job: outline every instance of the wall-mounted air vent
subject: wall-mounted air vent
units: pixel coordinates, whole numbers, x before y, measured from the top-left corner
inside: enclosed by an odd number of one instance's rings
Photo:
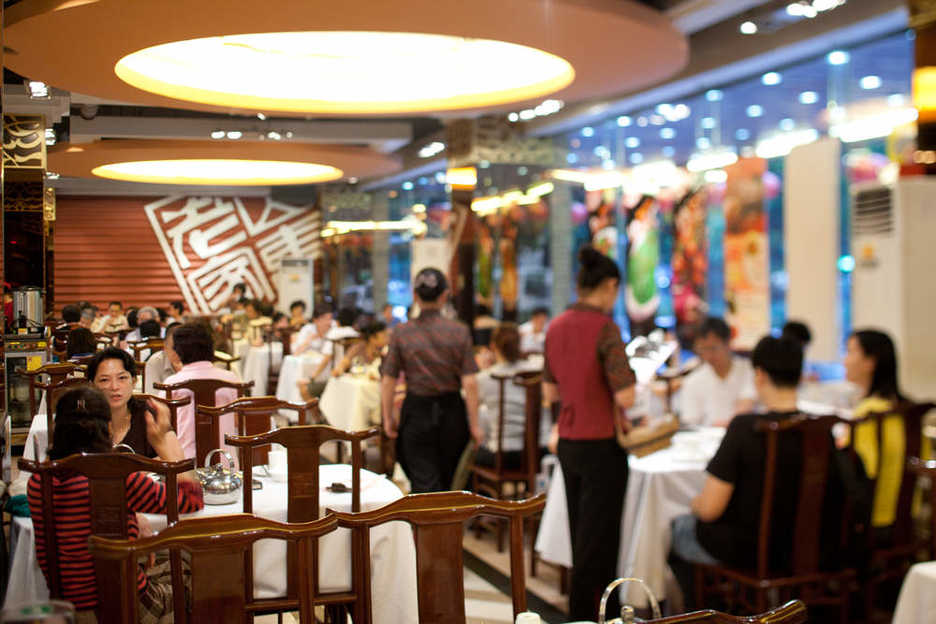
[[[893,232],[893,219],[892,190],[888,187],[877,187],[856,192],[853,197],[852,229],[854,234],[862,235],[879,234],[889,234]]]

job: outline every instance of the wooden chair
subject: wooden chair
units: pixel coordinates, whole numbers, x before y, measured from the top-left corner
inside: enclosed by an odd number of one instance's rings
[[[520,499],[521,495],[528,498],[535,493],[536,476],[538,472],[540,443],[539,436],[542,411],[542,375],[537,372],[512,375],[496,374],[492,376],[499,383],[498,426],[498,438],[495,442],[494,467],[475,465],[471,467],[472,479],[472,490],[477,493],[499,499],[505,499],[505,486],[509,484],[513,485],[513,494],[509,498]],[[524,440],[521,466],[517,468],[505,466],[503,443],[505,424],[505,386],[509,381],[525,389],[525,411]],[[497,536],[498,552],[503,552],[504,522],[497,521],[495,529]]]
[[[243,397],[225,405],[212,407],[204,404],[196,404],[196,421],[210,419],[213,430],[219,431],[218,438],[211,437],[212,441],[220,438],[220,418],[224,415],[234,413],[238,436],[253,436],[271,431],[271,417],[282,409],[296,411],[299,425],[306,425],[320,422],[317,398],[305,404],[294,404],[279,400],[273,396],[262,397]],[[268,443],[257,446],[252,455],[254,464],[267,464]],[[196,447],[200,443],[196,433]]]
[[[186,390],[193,394],[193,402],[195,406],[195,421],[194,425],[196,441],[196,459],[197,465],[201,466],[209,452],[218,446],[220,440],[220,431],[218,423],[205,414],[199,417],[198,406],[207,406],[212,407],[216,405],[216,394],[218,390],[228,388],[234,389],[237,393],[238,398],[244,397],[246,392],[253,386],[253,382],[240,382],[234,383],[216,379],[191,379],[186,381],[173,384],[154,383],[153,388],[166,391],[166,398],[172,398],[174,392],[179,392]],[[177,431],[177,407],[170,405],[170,412],[173,429]]]
[[[757,429],[766,433],[765,447],[766,451],[764,485],[759,517],[756,563],[755,570],[741,570],[718,565],[697,565],[695,582],[696,604],[706,604],[706,595],[717,594],[736,599],[740,604],[754,612],[764,612],[768,607],[768,592],[775,592],[782,599],[795,593],[809,605],[838,605],[841,623],[848,622],[848,605],[855,574],[854,570],[824,571],[820,569],[823,506],[832,456],[831,429],[843,420],[835,416],[809,417],[800,416],[782,421],[759,421]],[[771,528],[777,481],[778,449],[780,434],[788,435],[796,433],[801,439],[802,458],[792,544],[791,569],[787,572],[776,572],[769,559],[771,543]],[[753,591],[754,601],[748,601],[745,590]]]
[[[95,342],[97,350],[102,350],[109,347],[114,346],[114,342],[113,335],[109,333],[94,333]]]
[[[793,600],[780,607],[759,615],[740,617],[729,615],[711,610],[700,611],[657,619],[649,620],[644,624],[804,624],[808,621],[806,607],[800,600]]]
[[[92,535],[106,538],[128,540],[126,481],[129,475],[138,472],[152,472],[165,476],[167,521],[169,527],[178,522],[177,475],[194,470],[194,462],[190,459],[177,462],[165,462],[127,453],[82,454],[50,462],[41,462],[19,459],[19,469],[40,475],[43,505],[42,518],[48,574],[47,579],[51,599],[63,599],[58,549],[58,532],[53,504],[54,478],[65,478],[78,474],[88,478]],[[109,570],[95,567],[99,586],[108,588],[102,595],[111,595],[114,579]],[[98,622],[123,621],[107,618],[108,600],[100,600],[98,610]],[[175,554],[170,565],[181,574],[181,561]],[[179,594],[175,607],[183,604],[184,594]],[[136,574],[135,568],[131,578],[135,588]]]
[[[354,513],[360,511],[361,486],[360,475],[363,465],[363,444],[366,439],[379,435],[379,430],[375,428],[357,432],[348,432],[323,425],[304,426],[300,425],[266,432],[258,435],[238,436],[225,435],[225,443],[239,448],[240,466],[245,475],[251,474],[257,451],[262,449],[266,451],[270,444],[276,443],[286,446],[288,473],[287,522],[298,523],[314,521],[320,517],[319,492],[320,446],[331,441],[346,441],[352,444],[351,508]],[[243,491],[243,512],[253,514],[252,489],[245,487]],[[294,598],[297,591],[294,578],[288,578],[287,596]],[[287,552],[288,564],[291,570],[296,554],[291,547]],[[247,554],[248,575],[252,574],[252,556]],[[335,621],[342,621],[336,612],[331,619]],[[318,552],[312,554],[317,563]],[[242,399],[239,401],[249,401],[253,399]]]
[[[274,366],[273,344],[277,342],[282,343],[282,359],[291,354],[291,340],[293,335],[297,330],[291,327],[276,329],[271,327],[266,329],[266,342],[269,346],[268,353],[268,369],[267,386],[266,390],[267,394],[275,394],[278,384],[280,368]]]
[[[50,345],[51,354],[57,356],[60,354],[64,355],[66,351],[68,336],[71,330],[81,326],[79,323],[64,323],[52,329],[52,339]]]
[[[931,523],[930,530],[929,559],[936,560],[936,460],[930,460],[924,461],[917,457],[910,457],[908,461],[909,469],[919,477],[928,477],[930,484],[929,492],[930,496],[930,519]]]
[[[163,338],[150,337],[143,340],[131,342],[129,345],[132,349],[135,360],[144,362],[148,360],[153,354],[163,350],[165,345]],[[148,350],[149,352],[146,358],[141,358],[141,354]]]
[[[237,362],[242,358],[220,351],[215,351],[214,358],[214,362],[216,365],[220,364],[225,370],[231,370],[231,365]]]
[[[340,526],[352,529],[352,588],[358,599],[351,617],[356,624],[372,623],[371,583],[370,528],[392,521],[405,521],[413,527],[416,548],[419,621],[465,624],[464,569],[462,553],[463,528],[465,522],[480,515],[491,515],[506,518],[510,523],[511,569],[510,574],[514,617],[527,609],[523,552],[523,527],[526,518],[543,510],[545,503],[545,495],[522,501],[500,501],[465,492],[444,492],[410,495],[376,510],[354,514],[335,513]]]
[[[90,384],[89,380],[82,376],[72,376],[83,372],[82,367],[76,364],[66,362],[55,364],[47,364],[33,371],[23,373],[30,377],[30,408],[33,415],[38,414],[38,401],[35,390],[45,391],[47,428],[48,438],[51,442],[53,432],[55,407],[60,396],[70,389]],[[49,382],[38,382],[39,375],[48,375]]]
[[[871,575],[865,580],[862,593],[865,601],[865,611],[870,619],[880,584],[903,578],[921,550],[930,547],[915,532],[913,513],[913,502],[920,471],[912,469],[909,459],[921,457],[923,422],[927,413],[936,408],[936,404],[903,402],[890,411],[870,413],[860,420],[850,421],[852,428],[852,447],[855,439],[854,428],[868,422],[875,422],[879,466],[874,474],[880,475],[880,463],[884,453],[884,423],[890,418],[901,418],[904,426],[904,455],[908,460],[905,464],[898,495],[895,520],[886,543],[875,543],[875,531],[868,531],[871,556],[870,565]],[[877,491],[877,476],[871,479],[873,493]]]
[[[101,622],[138,622],[139,618],[136,579],[137,561],[140,556],[168,549],[175,557],[186,551],[191,557],[191,609],[185,607],[185,587],[181,570],[172,574],[174,621],[178,624],[225,624],[250,622],[255,614],[277,611],[298,611],[300,623],[314,623],[313,606],[355,601],[354,593],[321,594],[319,590],[318,538],[335,530],[338,521],[331,516],[303,524],[285,524],[244,514],[189,519],[170,527],[151,537],[134,541],[124,541],[93,536],[90,540],[90,549],[98,565],[111,571],[110,576],[115,579],[110,585],[102,586],[102,577],[98,576],[99,591],[106,591],[114,598],[107,601]],[[297,593],[295,598],[254,599],[254,576],[244,567],[256,542],[262,539],[281,540],[291,544],[297,554],[295,563],[288,568],[287,577],[296,581]]]

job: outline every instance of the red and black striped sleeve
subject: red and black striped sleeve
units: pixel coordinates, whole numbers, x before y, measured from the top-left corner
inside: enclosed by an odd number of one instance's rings
[[[166,513],[166,489],[165,485],[150,478],[144,473],[137,472],[128,476],[126,481],[127,501],[128,509],[135,512],[146,513]],[[203,500],[201,488],[190,481],[181,481],[178,486],[179,513],[189,513],[203,509]]]

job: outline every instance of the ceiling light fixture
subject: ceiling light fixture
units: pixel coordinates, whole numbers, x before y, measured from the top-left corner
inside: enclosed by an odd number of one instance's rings
[[[721,149],[711,151],[692,154],[687,163],[686,168],[692,172],[699,172],[711,169],[718,169],[726,167],[738,161],[738,154],[732,150]]]
[[[343,172],[335,167],[313,163],[227,159],[180,159],[172,160],[124,162],[101,165],[91,170],[95,176],[116,180],[164,184],[179,184],[233,186],[297,184],[309,184],[335,180],[342,177]]]
[[[420,149],[417,155],[421,158],[430,158],[440,153],[445,150],[445,144],[439,141],[433,141]]]
[[[819,96],[817,92],[813,91],[804,91],[799,94],[798,98],[800,103],[805,105],[809,105],[814,104],[818,102]]]
[[[28,96],[32,99],[50,99],[51,95],[50,90],[47,84],[41,81],[27,80],[25,84]]]
[[[268,118],[267,117],[264,113],[260,112],[257,113],[257,118],[262,121],[266,120]]]
[[[44,132],[45,144],[48,146],[52,146],[56,144],[57,140],[56,134],[53,128],[45,128]]]
[[[782,81],[782,76],[777,72],[769,72],[764,74],[761,78],[761,83],[767,86],[772,86],[780,84]]]
[[[850,55],[848,52],[841,50],[836,50],[829,53],[826,58],[828,63],[834,66],[838,66],[843,65],[848,63],[850,59]]]
[[[616,121],[619,127],[628,127],[632,125],[632,118],[626,115],[618,117]]]
[[[880,88],[882,85],[882,80],[879,76],[875,75],[868,75],[861,78],[859,82],[861,88],[865,90],[872,90]]]
[[[235,108],[261,108],[269,111],[373,114],[473,108],[526,100],[565,88],[573,82],[576,74],[571,64],[563,58],[532,47],[499,41],[415,33],[339,31],[309,31],[244,34],[199,38],[157,45],[123,56],[114,67],[118,77],[133,87],[175,99]],[[424,80],[424,73],[411,71],[413,60],[419,59],[432,80]],[[297,80],[295,76],[315,76],[316,80]]]
[[[237,140],[241,139],[243,135],[242,131],[235,130],[233,131],[227,131],[226,136],[229,139],[233,140]]]
[[[751,21],[745,21],[740,25],[739,29],[742,34],[748,35],[752,35],[758,33],[758,28],[757,24]]]
[[[210,137],[213,139],[217,140],[225,138],[225,134],[226,134],[224,130],[215,130],[210,133]]]
[[[762,106],[754,104],[747,107],[746,112],[747,116],[753,118],[757,118],[762,116],[764,111]]]

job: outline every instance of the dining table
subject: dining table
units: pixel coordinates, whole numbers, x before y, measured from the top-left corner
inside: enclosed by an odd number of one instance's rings
[[[380,400],[380,382],[367,372],[360,373],[346,373],[337,377],[332,377],[328,382],[319,402],[319,408],[326,421],[332,426],[347,431],[360,431],[381,423]]]
[[[705,469],[724,435],[724,429],[716,427],[700,427],[677,432],[673,437],[671,446],[643,457],[629,455],[629,475],[621,524],[617,576],[639,578],[645,581],[658,600],[675,596],[678,586],[666,562],[671,540],[670,523],[673,518],[690,512],[690,501],[701,491],[705,478]],[[564,483],[561,468],[557,462],[548,487],[546,504],[535,543],[535,548],[542,560],[572,568],[572,549]],[[624,587],[622,599],[635,606],[645,607],[648,601],[642,590],[632,584]]]
[[[297,383],[301,379],[308,379],[315,371],[324,356],[317,352],[309,351],[301,355],[288,355],[282,358],[280,373],[275,395],[277,399],[292,403],[303,403],[302,397]],[[284,410],[280,413],[294,423],[298,421],[298,414],[293,411]]]
[[[283,344],[277,341],[258,346],[254,345],[249,347],[244,353],[242,361],[242,381],[247,382],[253,382],[253,394],[258,395],[272,395],[276,389],[268,387],[270,369],[279,370],[282,364],[283,356]]]
[[[900,591],[892,622],[892,624],[918,624],[936,622],[936,560],[913,565],[905,577]]]
[[[374,623],[418,622],[418,607],[415,546],[412,531],[407,523],[396,521],[373,527],[370,532],[372,605]],[[10,578],[4,607],[48,600],[48,589],[35,555],[35,539],[31,518],[16,517],[13,522]],[[319,539],[320,589],[323,593],[348,591],[351,586],[351,537],[349,529],[339,529]],[[278,540],[261,540],[254,545],[253,557],[255,598],[269,598],[285,595],[287,584],[287,548],[285,542]],[[253,506],[255,515],[286,523],[288,492],[284,474],[275,479],[262,467],[256,467],[254,477],[262,488],[253,492]],[[321,465],[319,476],[321,510],[351,511],[351,492],[334,492],[329,487],[338,482],[350,487],[352,468],[348,464]],[[401,498],[403,494],[395,484],[383,476],[361,469],[361,510],[366,511],[375,509]],[[215,516],[242,513],[242,500],[224,505],[207,505],[199,512],[183,514],[181,518]],[[161,514],[144,514],[155,532],[166,527],[166,516]]]

